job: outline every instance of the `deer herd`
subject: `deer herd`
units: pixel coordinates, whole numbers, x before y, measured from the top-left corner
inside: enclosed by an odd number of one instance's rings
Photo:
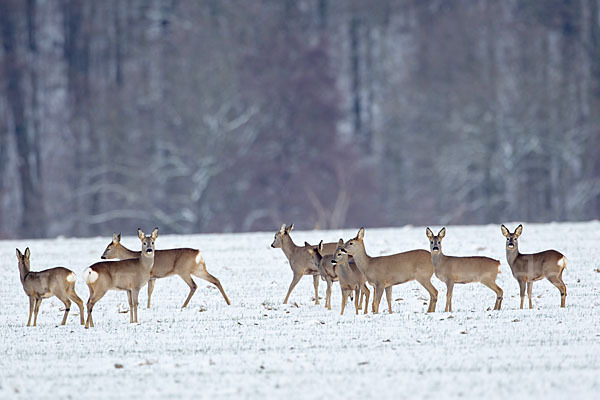
[[[276,233],[271,247],[282,249],[292,269],[293,277],[284,300],[286,305],[293,290],[303,276],[312,274],[315,294],[315,304],[319,304],[319,280],[327,282],[325,305],[331,311],[331,293],[334,282],[338,282],[341,290],[341,313],[343,315],[348,298],[353,297],[356,315],[361,310],[364,299],[364,313],[368,314],[368,299],[372,298],[372,313],[378,313],[382,296],[385,291],[389,314],[392,314],[392,286],[415,280],[430,294],[428,312],[435,312],[438,292],[431,280],[433,274],[447,286],[445,312],[452,312],[452,297],[454,284],[479,282],[491,289],[496,295],[494,310],[500,310],[504,292],[495,282],[500,269],[500,261],[486,257],[465,257],[447,256],[442,251],[442,241],[447,233],[444,227],[436,235],[427,227],[426,232],[431,251],[413,250],[397,254],[374,257],[368,255],[365,248],[363,227],[351,240],[312,245],[296,246],[290,235],[294,225],[284,225]],[[64,303],[65,309],[61,324],[65,325],[72,301],[79,307],[80,322],[85,328],[94,327],[92,314],[94,306],[109,290],[127,291],[129,307],[130,323],[137,323],[138,295],[143,286],[149,284],[147,305],[149,309],[156,279],[177,275],[189,286],[190,291],[182,306],[186,308],[197,288],[192,275],[210,282],[217,287],[229,306],[230,302],[219,280],[208,272],[200,250],[188,248],[155,250],[155,242],[158,236],[158,227],[149,236],[138,228],[138,237],[141,243],[141,251],[130,250],[121,244],[121,234],[115,234],[101,256],[102,260],[117,259],[116,261],[100,261],[83,270],[83,278],[89,289],[86,320],[82,301],[75,291],[76,274],[67,268],[57,267],[37,272],[30,271],[30,250],[16,251],[22,286],[29,299],[29,315],[27,326],[36,325],[42,299],[55,296]],[[566,257],[558,251],[548,250],[533,254],[519,253],[518,240],[524,228],[520,224],[512,234],[503,224],[501,230],[506,239],[506,256],[513,275],[520,287],[521,309],[524,303],[526,288],[530,310],[532,307],[532,286],[534,281],[546,278],[561,292],[561,307],[565,307],[566,287],[561,276],[566,266]],[[373,287],[372,294],[367,286],[367,282]]]

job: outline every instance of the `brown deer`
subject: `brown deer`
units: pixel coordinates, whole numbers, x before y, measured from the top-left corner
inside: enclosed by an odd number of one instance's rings
[[[183,304],[182,308],[186,307],[198,287],[191,275],[198,277],[213,284],[218,288],[228,305],[230,305],[230,301],[225,292],[219,280],[208,272],[201,251],[196,249],[186,248],[175,248],[177,249],[155,250],[154,263],[148,283],[148,293],[147,308],[150,308],[152,293],[154,289],[156,279],[177,275],[189,286],[190,291],[186,299]],[[106,248],[101,257],[103,259],[122,259],[139,258],[140,252],[131,250],[121,244],[121,234],[113,233],[113,238]]]
[[[329,261],[333,254],[323,255],[324,249],[322,240],[317,246],[313,246],[306,242],[304,243],[307,250],[311,256],[311,260],[318,271],[322,279],[327,283],[325,307],[331,310],[331,292],[333,283],[339,280],[332,267]]]
[[[287,304],[290,295],[297,284],[304,275],[312,275],[315,294],[315,304],[319,304],[319,297],[318,293],[319,279],[320,274],[317,268],[313,264],[311,260],[311,256],[307,249],[315,247],[313,246],[296,246],[291,237],[290,233],[293,228],[293,223],[287,227],[284,223],[275,234],[274,240],[270,247],[274,248],[281,248],[288,260],[293,273],[293,277],[283,304]],[[325,243],[322,250],[326,253],[332,254],[336,247],[336,243]]]
[[[150,236],[146,236],[141,229],[138,228],[138,236],[142,244],[142,250],[140,256],[136,258],[117,261],[106,261],[96,263],[84,270],[83,276],[90,290],[90,296],[87,303],[88,314],[85,326],[85,328],[94,327],[92,313],[94,305],[105,295],[108,290],[123,290],[127,291],[130,310],[130,323],[138,322],[137,314],[138,302],[138,295],[141,288],[148,282],[154,262],[155,252],[155,241],[158,236],[158,228],[154,229]]]
[[[20,278],[23,288],[29,299],[29,315],[27,326],[30,326],[31,322],[32,312],[34,315],[33,326],[37,326],[37,319],[40,306],[43,299],[55,296],[65,304],[65,310],[61,325],[65,325],[69,313],[72,299],[76,303],[80,311],[80,323],[84,325],[84,314],[83,301],[78,296],[75,291],[75,283],[77,276],[73,271],[63,267],[57,267],[37,272],[30,271],[30,249],[26,248],[24,255],[16,248],[16,252],[20,274]]]
[[[486,257],[479,256],[471,257],[457,257],[444,255],[442,251],[442,240],[445,236],[446,231],[445,227],[439,231],[438,235],[434,235],[430,228],[426,228],[426,234],[430,242],[431,257],[434,267],[436,277],[446,284],[447,288],[446,304],[445,311],[452,312],[452,297],[454,284],[462,284],[476,282],[480,282],[495,292],[497,294],[494,310],[500,310],[503,297],[503,291],[496,283],[496,278],[500,271],[500,261]]]
[[[360,308],[358,297],[361,296],[361,304],[363,295],[365,296],[364,314],[367,314],[370,292],[366,284],[367,280],[364,274],[358,268],[355,262],[349,262],[348,253],[343,251],[344,241],[340,239],[337,247],[331,259],[329,260],[333,267],[335,272],[339,278],[339,281],[342,294],[341,315],[343,315],[347,300],[353,290],[355,293],[355,308],[357,316]]]
[[[518,238],[522,234],[523,226],[519,225],[512,234],[503,224],[501,227],[502,234],[506,237],[506,252],[507,260],[511,268],[513,275],[519,284],[521,301],[520,308],[523,309],[526,285],[529,302],[529,308],[533,309],[532,298],[532,286],[534,281],[540,280],[545,277],[560,291],[561,299],[561,307],[564,308],[567,294],[566,287],[562,279],[562,275],[563,271],[566,267],[566,256],[555,250],[548,250],[532,254],[520,254],[518,247]]]
[[[389,312],[392,313],[392,286],[414,280],[420,283],[430,294],[428,312],[435,312],[438,292],[431,282],[431,277],[434,273],[430,253],[425,250],[414,250],[392,255],[375,257],[371,257],[367,255],[364,244],[364,228],[360,228],[356,237],[346,242],[342,249],[352,256],[358,268],[365,276],[368,282],[374,287],[373,304],[373,313],[378,313],[382,295],[385,289]]]

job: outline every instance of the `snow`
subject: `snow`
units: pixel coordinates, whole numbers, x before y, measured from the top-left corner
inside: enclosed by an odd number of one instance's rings
[[[293,275],[282,250],[269,248],[276,230],[265,233],[175,236],[158,236],[156,248],[193,247],[202,249],[209,271],[220,279],[233,304],[229,307],[215,287],[196,278],[199,287],[186,310],[180,308],[188,293],[188,286],[177,276],[156,281],[152,308],[147,310],[145,288],[140,296],[139,324],[129,324],[126,293],[110,291],[94,308],[95,328],[86,330],[78,324],[78,307],[72,307],[66,326],[60,326],[63,304],[56,298],[43,300],[37,327],[26,327],[28,303],[19,280],[15,248],[31,248],[32,271],[62,265],[77,272],[76,290],[86,303],[89,294],[82,277],[83,270],[97,260],[111,238],[0,241],[0,338],[0,398],[110,398],[130,396],[150,398],[344,398],[512,398],[595,398],[600,392],[600,279],[599,222],[525,225],[519,248],[526,253],[555,247],[569,258],[564,278],[568,292],[566,309],[561,309],[559,291],[546,280],[534,283],[534,310],[519,310],[518,286],[505,260],[504,239],[498,226],[448,226],[443,251],[450,255],[486,255],[502,261],[498,283],[505,291],[501,312],[490,311],[496,296],[481,284],[455,285],[453,300],[454,313],[444,313],[445,287],[435,276],[431,281],[440,290],[436,313],[426,314],[428,293],[415,282],[394,287],[393,315],[389,315],[383,298],[380,315],[354,315],[351,305],[339,316],[340,290],[335,283],[331,311],[313,304],[312,278],[304,277],[293,292],[288,305],[281,304]],[[428,247],[424,226],[365,230],[365,245],[370,256]],[[357,234],[355,230],[291,232],[296,244],[347,239]],[[127,247],[140,247],[134,231],[122,240]],[[324,296],[326,285],[322,281],[319,292]]]

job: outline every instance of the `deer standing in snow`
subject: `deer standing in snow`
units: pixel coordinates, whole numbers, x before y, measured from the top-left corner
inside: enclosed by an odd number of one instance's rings
[[[373,304],[373,313],[378,313],[382,295],[385,289],[389,312],[392,313],[392,286],[414,280],[420,283],[430,294],[428,312],[435,312],[438,290],[431,284],[431,277],[433,273],[433,266],[430,253],[425,250],[414,250],[387,256],[372,257],[366,254],[364,242],[364,228],[360,228],[356,237],[346,242],[342,249],[352,256],[358,268],[365,276],[368,282],[374,287]]]
[[[16,253],[22,286],[29,299],[29,315],[27,326],[30,326],[32,314],[34,315],[33,326],[37,326],[37,319],[40,306],[43,299],[55,296],[65,304],[65,310],[61,325],[65,325],[70,310],[71,300],[75,302],[79,308],[80,312],[80,323],[84,325],[84,314],[83,301],[78,296],[75,291],[75,283],[77,276],[73,271],[63,267],[57,267],[37,272],[30,271],[30,251],[28,247],[23,255],[17,248]]]
[[[190,291],[186,299],[183,304],[182,308],[186,307],[197,289],[197,285],[192,278],[193,275],[214,284],[218,288],[228,305],[230,305],[230,301],[225,292],[219,280],[208,272],[201,251],[196,249],[186,248],[175,248],[177,249],[155,250],[154,263],[148,283],[148,293],[147,308],[150,308],[152,292],[153,292],[156,279],[177,275],[189,286]],[[136,258],[140,258],[140,252],[131,250],[121,244],[121,234],[113,233],[113,239],[107,246],[101,257],[103,259],[120,259],[122,260]]]
[[[339,282],[342,294],[341,313],[343,315],[347,300],[354,289],[355,293],[355,308],[357,316],[358,315],[360,307],[358,298],[360,294],[361,304],[363,295],[365,296],[364,314],[367,314],[370,292],[366,284],[367,280],[364,274],[358,268],[355,262],[349,262],[348,254],[343,249],[344,243],[343,239],[340,239],[337,247],[332,257],[329,261],[332,265],[335,272],[339,278]]]
[[[500,310],[503,297],[503,291],[496,283],[496,278],[499,272],[500,261],[486,257],[479,256],[471,257],[457,257],[443,255],[441,241],[445,237],[446,229],[442,227],[438,235],[434,235],[430,228],[426,228],[426,234],[430,242],[431,256],[435,271],[435,276],[447,285],[447,295],[445,311],[452,312],[452,297],[454,284],[461,284],[475,282],[480,282],[495,292],[497,296],[494,308],[494,310]]]
[[[138,229],[138,236],[142,245],[142,251],[138,258],[115,261],[106,261],[96,263],[84,270],[83,277],[89,287],[90,295],[87,304],[88,313],[85,328],[94,327],[92,313],[94,305],[105,295],[108,290],[123,290],[127,291],[130,310],[130,323],[138,322],[137,314],[138,302],[138,295],[141,288],[148,282],[154,262],[155,250],[155,241],[158,236],[158,228],[155,228],[150,236],[146,236],[141,229]]]
[[[270,247],[274,248],[281,248],[288,260],[293,273],[293,277],[283,304],[287,304],[290,295],[297,284],[304,275],[312,275],[315,294],[315,304],[319,304],[319,297],[318,293],[319,279],[320,274],[317,268],[313,264],[311,260],[311,256],[307,249],[315,247],[313,246],[296,246],[291,237],[290,233],[293,228],[293,223],[287,227],[284,223],[275,234],[274,240]],[[332,254],[336,247],[336,243],[324,243],[323,248],[325,253]]]
[[[561,307],[565,308],[565,303],[567,294],[566,287],[562,279],[562,274],[566,266],[566,256],[555,250],[548,250],[532,254],[520,254],[518,247],[518,238],[522,234],[523,226],[519,225],[512,234],[503,224],[501,227],[502,234],[506,237],[506,252],[507,260],[511,268],[513,275],[519,284],[521,301],[520,308],[523,309],[526,285],[529,302],[529,308],[533,309],[532,298],[532,290],[533,282],[541,279],[546,278],[560,291],[561,299]]]

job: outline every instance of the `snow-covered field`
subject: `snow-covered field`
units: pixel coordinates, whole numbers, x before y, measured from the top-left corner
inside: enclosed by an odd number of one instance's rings
[[[386,398],[596,398],[600,395],[600,283],[600,222],[526,225],[520,241],[520,251],[533,252],[555,247],[569,258],[564,277],[568,292],[566,309],[560,309],[559,291],[546,280],[534,283],[534,310],[519,310],[518,286],[505,260],[504,239],[498,226],[448,226],[443,252],[453,255],[487,255],[503,261],[498,283],[505,291],[501,312],[490,311],[496,296],[481,284],[455,286],[452,314],[444,313],[445,287],[435,276],[432,281],[440,292],[436,313],[426,314],[427,292],[415,282],[394,287],[393,315],[389,315],[383,298],[381,315],[355,315],[351,305],[344,316],[339,316],[340,288],[335,283],[331,311],[313,304],[312,278],[304,277],[290,297],[290,305],[281,304],[293,275],[282,250],[269,248],[275,232],[250,234],[159,236],[156,248],[193,247],[202,249],[209,271],[220,279],[233,304],[228,307],[216,288],[196,278],[199,286],[187,309],[180,309],[189,289],[178,276],[156,281],[152,308],[147,310],[145,288],[140,297],[139,324],[130,324],[125,292],[110,292],[94,307],[95,328],[86,330],[79,324],[78,308],[73,305],[66,326],[60,326],[63,305],[55,297],[42,303],[37,327],[27,327],[28,301],[20,285],[15,248],[31,247],[32,271],[62,264],[79,274],[76,289],[86,303],[89,291],[81,278],[82,271],[97,260],[111,238],[0,241],[0,359],[0,398],[110,398],[114,397],[157,398]],[[428,247],[424,226],[387,229],[366,229],[365,244],[370,256]],[[357,234],[356,230],[291,232],[296,244],[346,239]],[[133,231],[121,241],[136,250],[140,244]],[[326,285],[322,282],[319,293],[324,297]]]

